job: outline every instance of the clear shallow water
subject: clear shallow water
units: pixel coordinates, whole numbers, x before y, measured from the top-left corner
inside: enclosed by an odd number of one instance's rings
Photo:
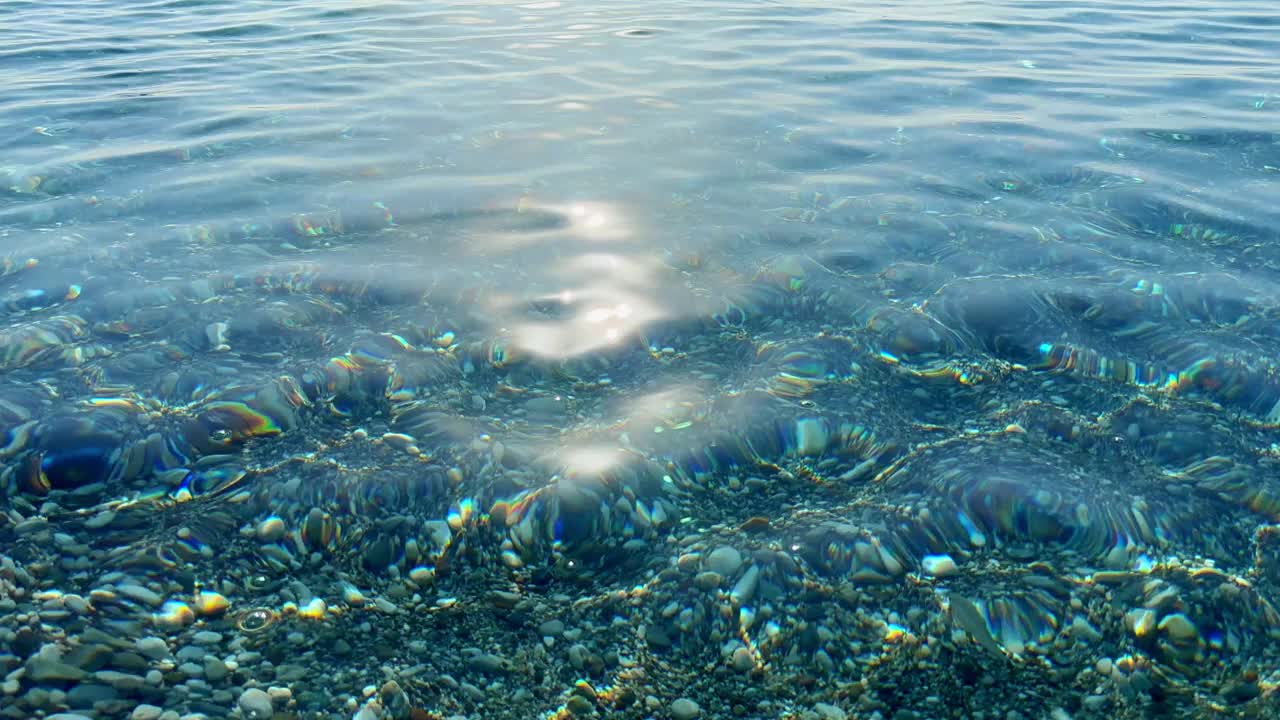
[[[395,678],[379,712],[526,718],[565,714],[663,718],[683,696],[709,717],[806,717],[803,713],[931,717],[1182,714],[1273,711],[1278,445],[1277,316],[1280,14],[1264,2],[1148,6],[1117,3],[680,4],[158,3],[8,3],[0,9],[0,253],[5,257],[0,350],[8,591],[4,693],[17,718],[65,709],[112,718],[144,701],[180,712],[229,713],[246,687],[291,687],[277,711],[349,718],[364,702],[360,689]],[[88,629],[122,638],[161,637],[176,654],[204,629],[224,633],[213,654],[243,663],[197,682],[147,655],[141,668]],[[169,671],[141,689],[87,672]],[[221,592],[231,608],[186,618],[201,589]]]

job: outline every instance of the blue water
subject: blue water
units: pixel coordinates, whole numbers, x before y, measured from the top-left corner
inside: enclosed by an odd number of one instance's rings
[[[276,717],[691,717],[749,717],[1209,717],[1216,711],[1278,717],[1280,449],[1280,10],[1265,2],[652,2],[73,2],[0,3],[0,441],[1,570],[0,655],[3,717],[127,717],[141,702],[182,714],[253,715],[244,690],[277,686]],[[174,653],[204,641],[226,674],[129,649],[156,636]],[[160,682],[130,683],[109,673],[152,671]]]

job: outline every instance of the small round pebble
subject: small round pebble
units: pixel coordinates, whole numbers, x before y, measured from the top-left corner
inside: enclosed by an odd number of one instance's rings
[[[700,716],[700,707],[693,701],[686,698],[680,698],[671,703],[670,710],[673,720],[693,720]]]
[[[730,546],[720,546],[707,556],[707,565],[708,569],[725,577],[733,577],[742,565],[743,559],[741,553],[736,549]]]

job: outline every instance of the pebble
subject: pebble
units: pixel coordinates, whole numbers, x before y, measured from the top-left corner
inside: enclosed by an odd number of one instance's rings
[[[272,516],[265,519],[259,523],[255,531],[258,538],[265,542],[275,542],[283,538],[287,530],[284,522],[280,517]]]
[[[504,659],[496,655],[489,653],[475,655],[467,660],[468,666],[472,669],[487,673],[494,673],[503,672],[507,669]]]
[[[589,652],[585,646],[581,644],[574,644],[568,648],[567,652],[571,665],[576,669],[580,670],[585,666],[587,656]]]
[[[78,595],[70,594],[66,594],[63,599],[64,606],[78,614],[84,614],[88,612],[90,608],[89,602],[84,598]]]
[[[959,570],[954,560],[948,555],[927,555],[923,557],[921,565],[924,572],[929,575],[936,577],[947,577],[957,574]]]
[[[673,720],[693,720],[700,716],[701,709],[695,702],[686,698],[680,698],[671,703],[670,710]]]
[[[825,703],[815,703],[814,710],[822,720],[847,720],[848,716],[844,710],[836,706]]]
[[[93,683],[80,683],[67,692],[67,702],[70,707],[77,708],[92,708],[95,703],[113,700],[118,697],[117,691],[110,686]]]
[[[108,509],[87,520],[84,524],[87,529],[95,530],[104,527],[109,524],[115,519],[116,515],[115,511]]]
[[[274,711],[271,699],[267,692],[257,688],[251,688],[244,691],[240,696],[237,703],[241,711],[248,720],[267,720],[272,717]]]
[[[111,662],[112,650],[106,645],[90,643],[86,643],[73,648],[61,659],[65,662],[88,671],[100,669]]]
[[[731,577],[735,575],[743,563],[742,555],[738,550],[730,546],[721,546],[710,553],[706,559],[707,569],[724,577]]]
[[[135,643],[135,648],[140,654],[153,660],[159,660],[169,656],[169,650],[167,645],[163,639],[152,636],[147,637],[139,638]]]
[[[1083,698],[1082,705],[1085,709],[1091,712],[1101,712],[1105,707],[1108,701],[1108,697],[1104,695],[1088,695]]]
[[[130,715],[130,720],[159,720],[163,712],[163,708],[148,704],[141,704],[136,706]]]
[[[134,584],[125,584],[117,587],[116,591],[120,595],[152,607],[158,607],[163,604],[163,597],[151,590],[142,586]]]
[[[80,680],[86,676],[85,671],[71,665],[39,655],[33,655],[26,665],[26,679],[35,683],[60,682],[71,682]]]
[[[730,597],[734,603],[740,606],[749,602],[753,598],[759,583],[759,568],[753,565],[748,569],[734,586],[730,593]]]
[[[292,699],[292,693],[290,689],[286,687],[274,686],[270,686],[267,691],[269,696],[274,702],[285,703]]]
[[[196,613],[203,616],[214,616],[222,614],[229,608],[230,604],[226,597],[217,592],[207,591],[201,591],[194,602]]]
[[[645,639],[648,645],[655,647],[662,648],[671,646],[672,642],[670,637],[664,629],[657,625],[650,625],[645,628]]]
[[[717,572],[711,571],[705,571],[697,574],[694,579],[694,585],[701,590],[706,591],[710,591],[716,589],[723,581],[723,576]]]
[[[228,674],[228,669],[221,659],[212,655],[204,657],[204,675],[208,681],[216,683],[226,678]]]
[[[579,695],[572,695],[566,703],[565,708],[573,717],[587,717],[594,713],[594,706],[592,702],[586,698]]]
[[[554,637],[559,636],[564,632],[565,626],[562,621],[553,619],[542,623],[539,627],[539,633],[543,636],[547,636]]]
[[[1080,615],[1076,615],[1069,629],[1069,631],[1072,635],[1090,642],[1097,642],[1102,640],[1103,636],[1087,619]]]
[[[117,648],[126,648],[131,646],[130,642],[120,639],[118,636],[104,632],[94,627],[86,627],[80,635],[81,641],[85,643],[99,644]]]
[[[120,670],[127,671],[144,672],[149,666],[149,661],[140,654],[133,652],[117,652],[112,655],[109,665]]]
[[[206,649],[196,646],[184,646],[175,654],[175,658],[180,662],[194,661],[199,662],[203,660],[207,654]]]
[[[105,683],[118,690],[123,691],[130,691],[139,689],[143,687],[145,683],[145,679],[141,676],[117,671],[105,670],[96,672],[94,676],[96,680]]]
[[[199,631],[193,635],[192,640],[198,645],[210,645],[222,642],[222,634],[212,631]]]

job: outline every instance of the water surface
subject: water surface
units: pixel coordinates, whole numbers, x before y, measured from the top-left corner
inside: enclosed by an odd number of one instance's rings
[[[127,716],[139,703],[215,717],[256,712],[244,690],[277,686],[276,711],[303,717],[688,717],[693,702],[701,717],[1136,717],[1275,712],[1280,432],[1280,254],[1279,13],[1269,3],[957,2],[307,2],[10,2],[0,7],[0,414],[6,591],[0,650],[12,715]],[[140,688],[109,673],[155,671]]]

